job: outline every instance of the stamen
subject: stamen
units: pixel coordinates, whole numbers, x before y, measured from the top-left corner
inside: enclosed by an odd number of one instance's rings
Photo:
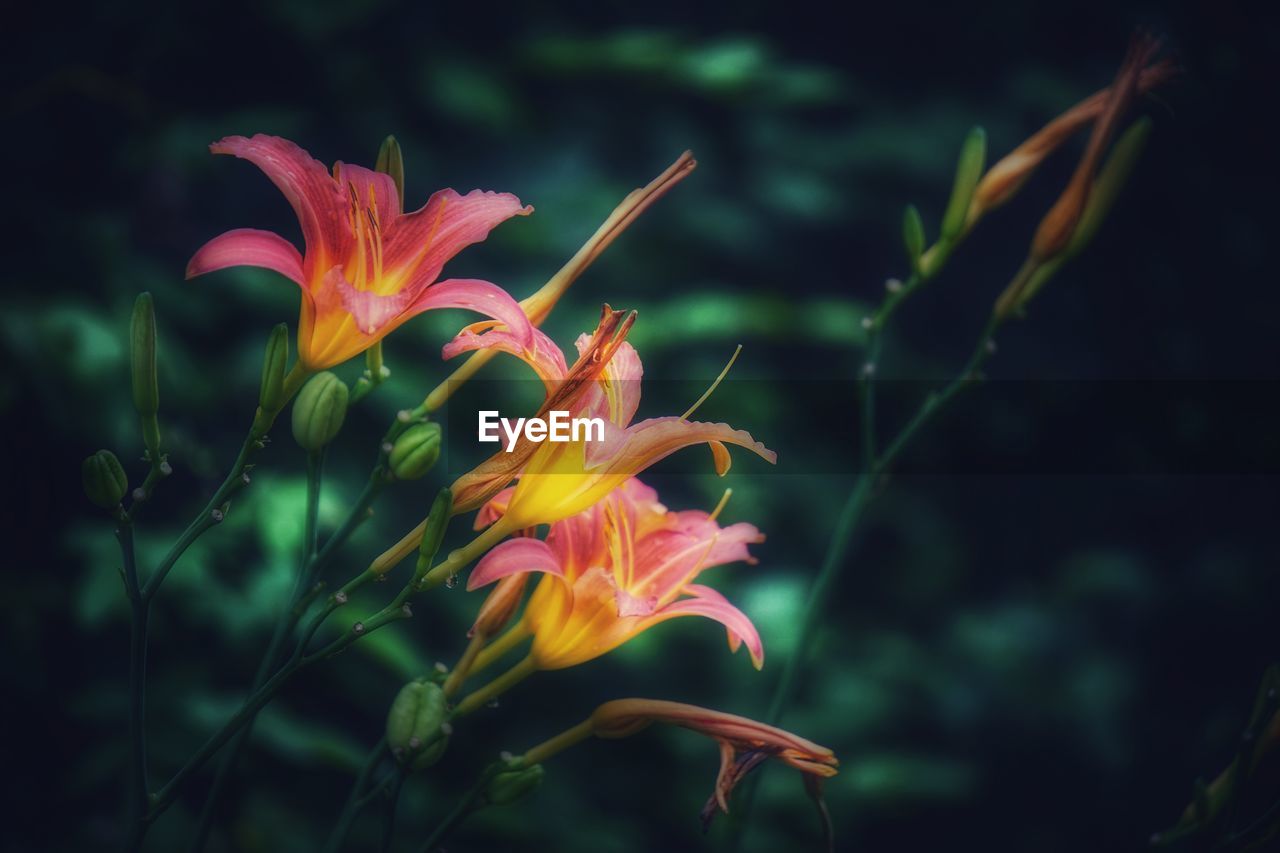
[[[726,488],[720,500],[709,516],[709,520],[715,521],[723,510],[734,491],[730,488]]]
[[[724,368],[711,385],[695,403],[681,416],[681,420],[686,420],[699,408],[701,404],[707,400],[726,376],[736,360],[742,349],[742,345],[739,344],[734,353]]]

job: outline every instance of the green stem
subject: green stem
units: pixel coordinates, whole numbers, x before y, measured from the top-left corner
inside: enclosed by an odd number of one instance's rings
[[[307,454],[307,486],[304,520],[303,548],[293,590],[277,618],[267,649],[258,666],[251,690],[251,694],[264,684],[278,660],[284,641],[295,624],[294,613],[295,605],[310,585],[317,544],[318,513],[321,490],[323,465],[323,450]],[[251,736],[256,714],[249,720],[222,755],[200,817],[195,835],[189,849],[194,853],[200,853],[206,845],[222,792],[230,778],[239,755]]]
[[[418,853],[435,853],[451,836],[474,810],[475,805],[493,778],[507,766],[505,762],[494,762],[485,769],[476,782],[459,800],[443,821],[438,825],[420,848]]]
[[[247,468],[251,459],[264,446],[261,435],[252,429],[243,444],[229,474],[198,515],[194,518],[162,559],[142,589],[142,595],[148,602],[152,599],[169,573],[188,548],[204,533],[222,520],[224,505],[231,496],[248,484]]]
[[[404,781],[407,775],[404,769],[397,769],[394,775],[386,806],[380,849],[382,853],[389,853],[394,836],[395,818],[397,808]]]
[[[354,782],[324,849],[324,853],[338,853],[345,842],[351,826],[365,801],[360,795],[386,751],[386,740],[384,735],[371,751]]]
[[[795,649],[785,662],[768,710],[767,722],[778,726],[795,692],[808,650],[833,586],[846,560],[853,536],[872,497],[874,485],[885,474],[916,435],[963,390],[976,382],[981,367],[993,352],[992,338],[1001,321],[993,315],[988,321],[963,369],[939,391],[931,392],[883,452],[858,477],[841,511],[822,563],[807,596]],[[733,850],[738,845],[750,814],[759,782],[752,778],[744,787],[728,839],[728,847]]]
[[[146,654],[149,617],[149,601],[142,595],[139,584],[132,521],[126,514],[121,513],[116,532],[122,555],[124,579],[131,612],[130,651],[130,705],[129,732],[131,751],[127,850],[135,850],[140,846],[147,830],[146,818],[148,794],[146,748],[145,703]]]

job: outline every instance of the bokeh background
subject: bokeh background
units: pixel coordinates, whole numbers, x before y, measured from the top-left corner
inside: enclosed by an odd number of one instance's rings
[[[241,225],[298,233],[286,203],[250,165],[208,155],[207,143],[232,132],[284,134],[323,159],[370,163],[384,134],[396,133],[406,152],[410,206],[440,186],[510,190],[538,209],[461,257],[449,274],[485,276],[523,297],[559,267],[621,198],[690,147],[700,167],[617,242],[575,287],[546,327],[564,345],[594,322],[601,301],[641,311],[633,339],[655,379],[709,379],[739,341],[746,347],[725,405],[759,437],[799,449],[773,473],[741,464],[726,519],[754,521],[769,534],[757,566],[722,569],[716,582],[757,621],[770,659],[762,673],[724,651],[721,631],[695,619],[669,623],[608,658],[530,681],[461,729],[444,763],[405,787],[397,848],[412,851],[485,759],[550,736],[608,698],[652,695],[762,716],[784,659],[795,653],[796,619],[853,476],[854,423],[835,419],[798,427],[789,382],[846,396],[862,360],[860,319],[904,266],[898,233],[902,206],[915,201],[936,229],[960,141],[971,124],[984,124],[995,156],[1110,78],[1135,25],[1165,33],[1185,74],[1145,107],[1157,124],[1148,150],[1102,235],[1000,338],[991,385],[970,395],[921,439],[880,493],[830,600],[786,726],[837,750],[844,764],[826,790],[842,849],[1133,850],[1178,818],[1196,777],[1212,778],[1230,759],[1261,673],[1277,652],[1275,380],[1280,301],[1272,270],[1276,179],[1273,140],[1275,23],[1243,3],[881,4],[843,10],[802,4],[531,4],[503,11],[459,4],[269,0],[255,4],[42,4],[9,40],[3,60],[7,206],[0,337],[6,368],[0,394],[8,436],[8,594],[3,597],[9,722],[7,850],[96,850],[118,844],[126,759],[127,613],[110,526],[80,495],[79,460],[100,446],[114,449],[139,480],[141,447],[128,392],[126,324],[137,292],[155,293],[161,339],[162,425],[175,471],[138,535],[145,566],[221,479],[253,411],[262,343],[273,323],[297,320],[294,287],[265,272],[236,270],[184,283],[185,260],[209,237]],[[293,569],[301,535],[302,454],[281,427],[250,488],[174,570],[153,613],[149,716],[153,777],[167,777],[240,700]],[[478,599],[457,588],[420,601],[414,622],[383,631],[293,684],[260,720],[210,849],[317,850],[400,684],[457,654]],[[686,732],[654,730],[627,741],[590,743],[556,760],[535,797],[473,818],[450,850],[636,851],[721,848],[725,821],[701,837],[696,816],[716,773],[714,745]],[[938,281],[898,315],[881,367],[891,421],[932,381],[956,369],[1075,161],[1076,143],[975,234]],[[386,421],[445,375],[438,348],[468,318],[441,312],[404,327],[386,345],[393,380],[354,411],[329,460],[321,523],[331,528],[358,491]],[[793,773],[767,769],[744,850],[817,849],[817,823]],[[442,476],[390,488],[331,576],[355,570],[424,513]],[[657,478],[668,505],[710,508],[721,492],[702,454]],[[150,850],[184,848],[207,777],[151,833]],[[351,849],[369,849],[379,826],[373,812],[355,825]],[[658,388],[641,413],[680,411]],[[355,606],[372,609],[388,591],[379,587]],[[1062,388],[1081,406],[1052,406]]]

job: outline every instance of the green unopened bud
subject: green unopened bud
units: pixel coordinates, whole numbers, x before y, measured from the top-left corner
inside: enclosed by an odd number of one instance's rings
[[[982,175],[985,166],[986,148],[986,137],[984,129],[980,127],[973,127],[963,143],[958,161],[952,193],[942,222],[941,233],[943,239],[950,241],[960,236],[963,231],[969,207],[976,187]]]
[[[136,299],[131,317],[130,336],[131,379],[134,404],[141,418],[144,444],[153,460],[159,460],[160,440],[157,418],[159,402],[157,368],[156,326],[153,300],[150,292],[142,292]]]
[[[282,323],[273,328],[265,350],[260,388],[259,404],[265,412],[277,412],[285,405],[284,380],[288,358],[288,326]]]
[[[433,562],[443,540],[452,512],[453,499],[451,490],[445,486],[438,492],[426,521],[420,546],[417,570],[419,574],[427,571]]]
[[[85,493],[91,502],[105,509],[111,509],[118,506],[128,490],[127,476],[116,456],[110,450],[101,450],[83,460],[82,467],[82,482]]]
[[[389,456],[389,463],[392,471],[399,480],[414,480],[425,476],[435,464],[439,458],[441,446],[441,429],[439,424],[433,422],[413,425],[396,440]]]
[[[344,421],[348,399],[348,387],[333,373],[325,371],[315,375],[306,383],[298,394],[293,406],[292,426],[295,439],[302,448],[309,451],[317,451],[323,448],[338,434]]]
[[[440,758],[447,747],[448,735],[446,720],[446,699],[442,689],[437,683],[414,681],[404,686],[397,695],[391,706],[386,723],[386,734],[388,746],[398,761],[416,771],[428,767]]]
[[[912,271],[918,271],[920,266],[920,260],[925,244],[925,236],[922,218],[917,208],[913,205],[908,205],[904,213],[903,224],[903,240],[909,263]]]
[[[531,794],[541,786],[544,776],[544,769],[540,763],[523,769],[501,772],[490,781],[485,790],[485,797],[488,803],[496,805],[504,805],[513,803]]]
[[[394,135],[387,135],[381,146],[375,164],[375,170],[390,176],[394,182],[398,196],[399,204],[398,210],[403,213],[404,203],[404,167],[402,151]]]

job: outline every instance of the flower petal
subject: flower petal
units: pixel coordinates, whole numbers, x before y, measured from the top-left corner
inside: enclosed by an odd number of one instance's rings
[[[649,625],[679,616],[703,616],[719,622],[726,627],[731,650],[736,651],[739,645],[746,643],[754,667],[758,670],[763,667],[764,653],[762,642],[754,625],[744,613],[729,602],[723,595],[711,588],[699,585],[688,585],[683,590],[697,597],[676,601],[662,608],[649,618]]]
[[[256,229],[235,229],[210,240],[195,253],[189,262],[186,271],[187,279],[215,271],[236,266],[250,266],[268,269],[283,275],[301,286],[305,286],[301,254],[292,244],[275,233]]]
[[[772,464],[776,463],[776,454],[745,431],[736,430],[724,423],[695,422],[676,417],[660,417],[646,420],[626,428],[625,439],[620,442],[610,440],[606,429],[606,441],[589,444],[586,459],[588,467],[601,466],[608,472],[625,471],[636,474],[676,451],[695,444],[720,442],[739,446],[750,450]]]
[[[511,575],[528,572],[538,572],[564,577],[560,563],[550,548],[540,540],[524,537],[505,541],[488,552],[473,569],[468,579],[467,589],[472,590]]]
[[[581,416],[588,417],[601,417],[620,427],[626,427],[631,421],[640,404],[643,367],[637,352],[631,344],[622,342],[610,359],[596,385],[584,395]],[[591,345],[591,335],[581,334],[575,343],[580,355]]]
[[[435,193],[423,208],[396,218],[384,232],[384,264],[387,270],[405,270],[408,277],[405,287],[412,290],[437,278],[445,263],[467,246],[484,240],[492,229],[513,216],[531,214],[534,208],[523,206],[517,197],[508,193],[474,190],[464,196],[449,188]]]
[[[346,217],[350,204],[326,167],[293,142],[277,137],[258,134],[252,137],[230,136],[212,144],[209,149],[216,154],[229,154],[255,163],[286,197],[298,218],[303,234],[309,259],[314,255],[323,261],[344,256],[343,249],[350,238]]]
[[[449,279],[434,283],[425,289],[407,309],[408,316],[413,316],[428,310],[447,308],[459,308],[473,311],[503,322],[518,344],[528,350],[534,347],[534,329],[516,301],[503,289],[489,282],[475,279]]]
[[[546,386],[548,395],[553,391],[558,383],[564,380],[568,370],[563,354],[559,348],[551,339],[538,329],[533,329],[533,346],[530,350],[521,345],[514,334],[504,326],[486,321],[465,328],[443,348],[443,357],[447,360],[466,352],[490,349],[516,356],[527,363]]]
[[[390,175],[340,161],[334,165],[334,177],[341,191],[350,196],[353,191],[360,210],[375,210],[379,223],[389,224],[400,214],[401,202],[398,196],[394,180]]]

